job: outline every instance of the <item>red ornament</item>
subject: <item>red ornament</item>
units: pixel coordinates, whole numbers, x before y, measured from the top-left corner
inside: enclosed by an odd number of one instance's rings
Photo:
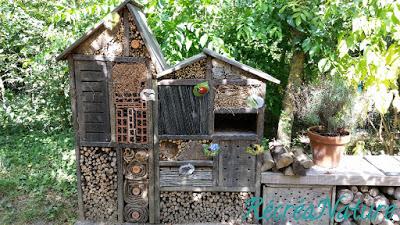
[[[208,91],[209,90],[205,87],[200,87],[198,91],[199,93],[203,95],[207,93]]]

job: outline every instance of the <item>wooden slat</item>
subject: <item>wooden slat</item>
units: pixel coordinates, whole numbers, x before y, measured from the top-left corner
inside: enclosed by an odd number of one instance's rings
[[[159,164],[161,167],[165,167],[180,166],[185,164],[189,164],[189,163],[195,166],[208,167],[212,167],[213,165],[213,161],[209,160],[186,160],[184,161],[160,161]]]
[[[117,194],[118,198],[117,200],[118,204],[117,213],[118,222],[121,223],[125,222],[124,221],[123,215],[124,203],[124,196],[123,191],[124,193],[124,189],[123,166],[123,162],[122,149],[120,148],[116,148],[117,154]]]
[[[215,85],[225,85],[229,84],[240,85],[244,86],[247,85],[259,85],[263,84],[263,82],[256,79],[253,79],[250,78],[246,79],[214,79],[213,81]]]
[[[127,57],[125,56],[114,56],[94,55],[88,55],[74,54],[73,56],[74,60],[85,61],[99,61],[108,62],[127,63],[143,63],[147,60],[146,59],[142,57],[132,56]]]
[[[123,52],[124,56],[129,56],[131,46],[130,45],[130,30],[129,21],[129,17],[128,17],[130,12],[129,12],[127,8],[124,8],[122,14],[123,12],[123,25],[124,29],[123,44]]]
[[[214,132],[213,136],[212,134],[212,139],[215,140],[257,140],[258,138],[257,134],[253,132]]]
[[[106,116],[104,112],[99,112],[95,113],[84,113],[83,116],[83,121],[87,122],[88,123],[97,123],[106,121]]]
[[[159,135],[159,139],[162,140],[208,140],[212,139],[211,135]]]
[[[176,167],[168,167],[166,168],[160,168],[160,185],[161,187],[186,186],[194,186],[198,187],[209,186],[213,186],[212,168],[202,167],[197,167],[193,173],[194,174],[192,174],[188,176],[184,176],[180,175],[178,171],[180,169]]]
[[[97,132],[105,129],[106,124],[102,122],[100,123],[90,123],[86,122],[84,126],[85,128],[85,132],[89,133],[92,132]]]
[[[162,187],[161,186],[160,191],[182,191],[201,192],[255,192],[255,188],[253,187],[224,187],[220,186],[216,187],[199,187],[185,186],[182,186],[178,187]]]
[[[272,184],[289,184],[294,185],[298,184],[303,185],[355,185],[388,186],[398,186],[400,178],[399,176],[387,176],[380,171],[367,161],[361,157],[355,156],[345,156],[341,161],[339,167],[332,169],[328,169],[315,166],[307,171],[307,176],[295,177],[297,176],[285,176],[281,173],[264,172],[261,176],[261,183]]]
[[[257,109],[249,108],[219,108],[214,110],[214,113],[224,114],[228,114],[245,113],[258,113],[258,111]]]
[[[82,102],[101,103],[105,103],[105,99],[106,97],[104,92],[84,92],[81,94],[81,98]]]
[[[368,161],[383,173],[388,176],[400,176],[400,162],[392,156],[386,155],[381,155],[377,156],[365,156],[365,159]]]
[[[82,109],[82,113],[103,113],[108,112],[108,108],[106,104],[102,103],[92,103],[82,102],[83,104],[81,105]],[[83,120],[82,122],[84,122]]]
[[[96,82],[90,81],[82,81],[80,85],[81,85],[82,92],[100,92],[105,90],[106,86],[105,82],[101,82],[95,81]]]
[[[68,57],[69,74],[70,88],[71,103],[72,115],[72,121],[74,129],[74,135],[76,163],[77,185],[78,207],[78,214],[80,219],[83,220],[84,218],[84,214],[82,186],[81,178],[80,161],[80,149],[79,130],[78,119],[77,104],[76,83],[74,67],[75,66],[72,57]]]
[[[81,70],[79,75],[81,76],[81,81],[90,81],[95,82],[104,81],[106,79],[103,75],[103,73],[100,69],[100,71],[94,70]]]
[[[162,80],[158,81],[158,85],[188,85],[193,86],[199,83],[206,81],[207,80],[201,79],[164,79],[166,80]]]
[[[157,98],[156,98],[153,104],[153,145],[153,167],[154,171],[153,184],[153,192],[154,196],[153,203],[153,209],[151,208],[149,209],[154,211],[150,218],[150,222],[153,223],[160,223],[160,186],[159,179],[160,175],[159,166],[159,160],[160,150],[159,148],[160,144],[160,140],[158,134],[158,125],[159,111],[158,113],[159,108],[157,107],[159,103]],[[152,87],[155,92],[155,96],[158,96],[157,80],[156,82],[155,80],[151,82]]]

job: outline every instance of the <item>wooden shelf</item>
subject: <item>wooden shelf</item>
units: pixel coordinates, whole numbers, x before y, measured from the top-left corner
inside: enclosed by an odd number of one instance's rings
[[[243,114],[250,113],[258,113],[258,111],[257,109],[249,108],[219,108],[221,109],[216,109],[215,108],[214,113],[221,114],[234,114],[239,113]]]
[[[159,135],[159,139],[162,140],[207,140],[211,139],[211,136],[209,135]]]
[[[223,187],[215,186],[205,187],[185,186],[179,186],[174,187],[160,187],[160,191],[180,191],[199,192],[255,192],[255,188],[253,187]]]
[[[195,166],[212,167],[213,167],[214,163],[214,161],[210,160],[187,160],[183,161],[159,161],[159,162],[160,167],[172,167],[179,166],[190,163],[191,164]]]
[[[258,139],[256,132],[238,132],[234,131],[230,132],[220,132],[216,131],[212,136],[212,139],[217,140],[254,140]]]
[[[330,185],[334,186],[345,185],[355,185],[378,186],[398,186],[399,184],[400,176],[390,176],[386,175],[378,168],[369,162],[368,160],[377,159],[380,157],[376,156],[367,157],[368,159],[358,156],[345,156],[341,161],[339,167],[330,169],[315,166],[308,170],[306,176],[285,176],[281,173],[265,172],[261,173],[261,183],[268,185]]]

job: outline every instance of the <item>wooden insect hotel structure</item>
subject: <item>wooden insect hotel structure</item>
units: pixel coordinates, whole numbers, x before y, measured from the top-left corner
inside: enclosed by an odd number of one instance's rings
[[[207,49],[201,53],[172,67],[168,67],[158,44],[147,25],[141,5],[131,1],[125,1],[104,20],[65,50],[57,59],[69,61],[74,128],[75,127],[79,206],[80,218],[95,221],[142,223],[220,222],[241,219],[244,201],[251,196],[260,196],[261,188],[260,157],[246,153],[245,149],[259,143],[263,135],[265,82],[280,83],[276,78]]]

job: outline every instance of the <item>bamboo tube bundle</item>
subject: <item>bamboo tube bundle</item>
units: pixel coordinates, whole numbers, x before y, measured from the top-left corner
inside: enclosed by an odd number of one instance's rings
[[[148,209],[146,208],[142,208],[139,206],[131,204],[126,204],[124,210],[124,217],[127,222],[138,223],[144,223],[148,221]]]

